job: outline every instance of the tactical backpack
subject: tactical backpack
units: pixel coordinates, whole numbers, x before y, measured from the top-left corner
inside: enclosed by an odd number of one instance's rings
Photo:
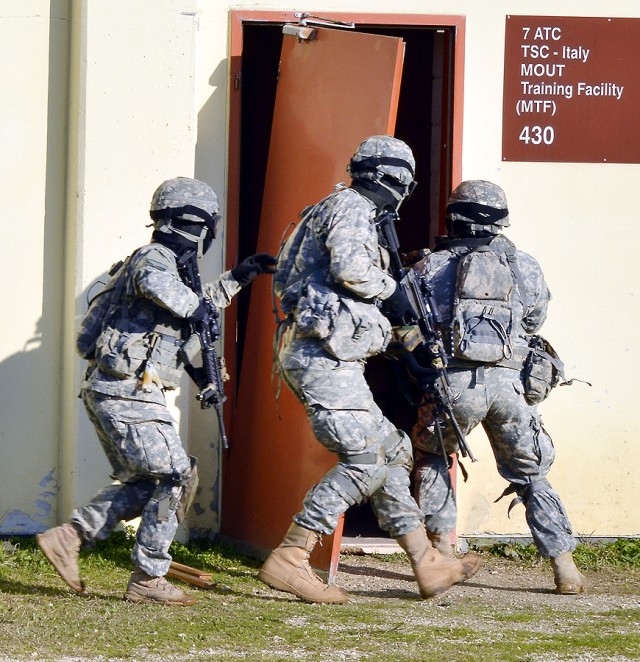
[[[451,350],[453,357],[461,360],[494,364],[513,359],[513,345],[514,323],[512,308],[512,293],[515,283],[515,278],[512,267],[505,253],[492,250],[489,245],[481,245],[460,257],[457,267],[457,276],[453,304],[451,340]]]
[[[126,278],[126,267],[130,258],[113,265],[108,273],[110,277],[103,289],[94,296],[89,302],[88,310],[81,321],[76,340],[76,348],[80,356],[86,360],[93,360],[96,356],[96,344],[112,313],[112,309],[120,303]]]

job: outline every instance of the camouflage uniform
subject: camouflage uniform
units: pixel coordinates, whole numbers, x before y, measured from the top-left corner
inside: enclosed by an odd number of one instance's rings
[[[279,264],[289,263],[288,280],[279,292],[285,308],[291,291],[293,308],[279,354],[279,369],[286,383],[304,406],[317,441],[338,455],[338,463],[306,494],[302,510],[294,518],[294,522],[311,531],[328,534],[335,530],[339,516],[351,506],[369,499],[382,529],[397,538],[421,526],[422,514],[410,494],[409,479],[412,462],[411,444],[407,436],[386,419],[374,401],[364,375],[364,359],[383,350],[390,338],[390,325],[379,309],[379,303],[394,292],[397,284],[387,272],[388,254],[379,244],[374,221],[377,207],[353,188],[342,188],[315,205],[295,230],[301,236],[292,238],[296,254],[280,256]]]
[[[520,287],[514,287],[511,303],[516,331],[513,342],[514,358],[503,365],[465,364],[451,358],[449,375],[453,390],[461,394],[454,406],[454,413],[465,435],[481,423],[491,443],[500,475],[511,485],[505,492],[515,492],[525,505],[527,521],[535,543],[542,556],[555,558],[576,547],[570,523],[560,498],[546,479],[555,455],[553,443],[543,426],[537,407],[528,405],[524,398],[521,377],[522,364],[527,352],[528,335],[537,332],[545,321],[550,294],[536,259],[516,249],[515,256],[525,291],[520,293]],[[411,436],[416,450],[416,495],[430,532],[444,534],[454,530],[456,518],[455,500],[444,459],[431,423],[429,407],[423,406]],[[465,240],[461,239],[437,249],[416,265],[416,269],[430,284],[446,330],[451,321],[458,260],[471,249],[464,246]],[[447,453],[455,453],[458,449],[456,438],[450,426],[445,426],[444,439]],[[507,249],[513,246],[504,236],[496,236],[490,242],[495,249]],[[444,332],[445,348],[452,344],[449,331]],[[487,282],[491,282],[491,275],[487,273]]]
[[[176,511],[183,486],[191,471],[191,462],[183,447],[174,421],[166,406],[164,391],[178,387],[183,369],[180,332],[183,321],[198,308],[199,298],[178,276],[175,252],[158,243],[152,243],[137,250],[126,267],[124,302],[99,339],[95,359],[89,363],[81,388],[81,396],[113,471],[112,478],[117,482],[101,490],[87,505],[74,510],[70,520],[79,532],[85,545],[107,538],[119,521],[142,517],[131,558],[134,564],[149,575],[156,577],[167,574],[171,560],[168,550],[177,529]],[[226,307],[241,286],[228,271],[216,281],[204,286],[204,293],[219,307]],[[146,393],[141,387],[141,375],[146,359],[151,356],[163,386],[153,383]],[[153,334],[158,336],[152,353],[149,348]]]

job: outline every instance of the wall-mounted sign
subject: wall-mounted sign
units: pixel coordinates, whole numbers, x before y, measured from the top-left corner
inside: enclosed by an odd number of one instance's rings
[[[502,157],[506,161],[589,162],[640,163],[640,19],[614,18],[517,16],[511,15],[506,17],[504,81]]]

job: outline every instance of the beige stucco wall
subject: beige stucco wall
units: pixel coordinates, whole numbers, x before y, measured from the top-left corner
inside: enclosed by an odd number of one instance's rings
[[[4,311],[0,335],[0,519],[10,525],[30,527],[47,521],[55,507],[54,484],[57,453],[60,359],[60,306],[62,287],[62,241],[64,201],[64,169],[60,168],[64,151],[66,48],[65,18],[54,22],[49,20],[48,13],[40,14],[41,2],[5,3],[0,11],[0,81],[2,92],[0,107],[0,142],[3,156],[0,162],[3,201],[2,238],[0,242],[1,296]],[[60,60],[50,58],[51,49],[56,49]]]
[[[0,531],[31,530],[60,520],[104,483],[108,468],[76,395],[82,366],[73,353],[73,329],[84,306],[87,288],[108,266],[147,239],[148,200],[159,180],[180,174],[193,175],[212,184],[225,207],[227,123],[228,12],[230,8],[383,13],[390,11],[386,0],[344,0],[300,5],[267,2],[236,4],[214,0],[4,0],[0,5],[0,73],[3,92],[0,116],[4,210],[0,287],[5,313],[0,350]],[[634,340],[640,315],[636,297],[637,267],[632,252],[640,232],[632,197],[640,169],[638,165],[501,163],[504,26],[506,14],[597,16],[640,17],[637,0],[612,0],[606,5],[586,0],[507,0],[479,2],[475,0],[400,0],[393,5],[394,13],[466,15],[464,108],[462,177],[493,179],[507,191],[512,221],[508,236],[540,260],[554,297],[544,331],[564,359],[568,374],[593,383],[557,389],[542,408],[545,423],[556,443],[558,458],[549,478],[562,496],[578,535],[640,535],[640,523],[633,503],[640,476],[637,462],[635,383],[640,351]],[[506,502],[492,503],[504,488],[481,432],[469,439],[480,461],[470,467],[470,483],[459,488],[460,532],[467,535],[527,533],[521,507],[506,518]],[[183,387],[174,412],[181,410],[180,428],[209,475],[217,475],[217,458],[211,445],[214,417],[189,406],[190,397]],[[216,515],[208,507],[216,490],[213,484],[202,498],[193,526],[217,528]],[[218,244],[203,266],[204,278],[219,272],[222,262],[222,244]]]

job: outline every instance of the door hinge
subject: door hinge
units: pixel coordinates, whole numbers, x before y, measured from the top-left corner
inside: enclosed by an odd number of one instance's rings
[[[236,91],[240,90],[241,86],[241,72],[237,72],[234,77],[234,82],[233,86],[235,91]]]
[[[284,36],[294,36],[300,41],[314,41],[317,37],[317,29],[299,25],[291,24],[285,24],[282,31]]]

